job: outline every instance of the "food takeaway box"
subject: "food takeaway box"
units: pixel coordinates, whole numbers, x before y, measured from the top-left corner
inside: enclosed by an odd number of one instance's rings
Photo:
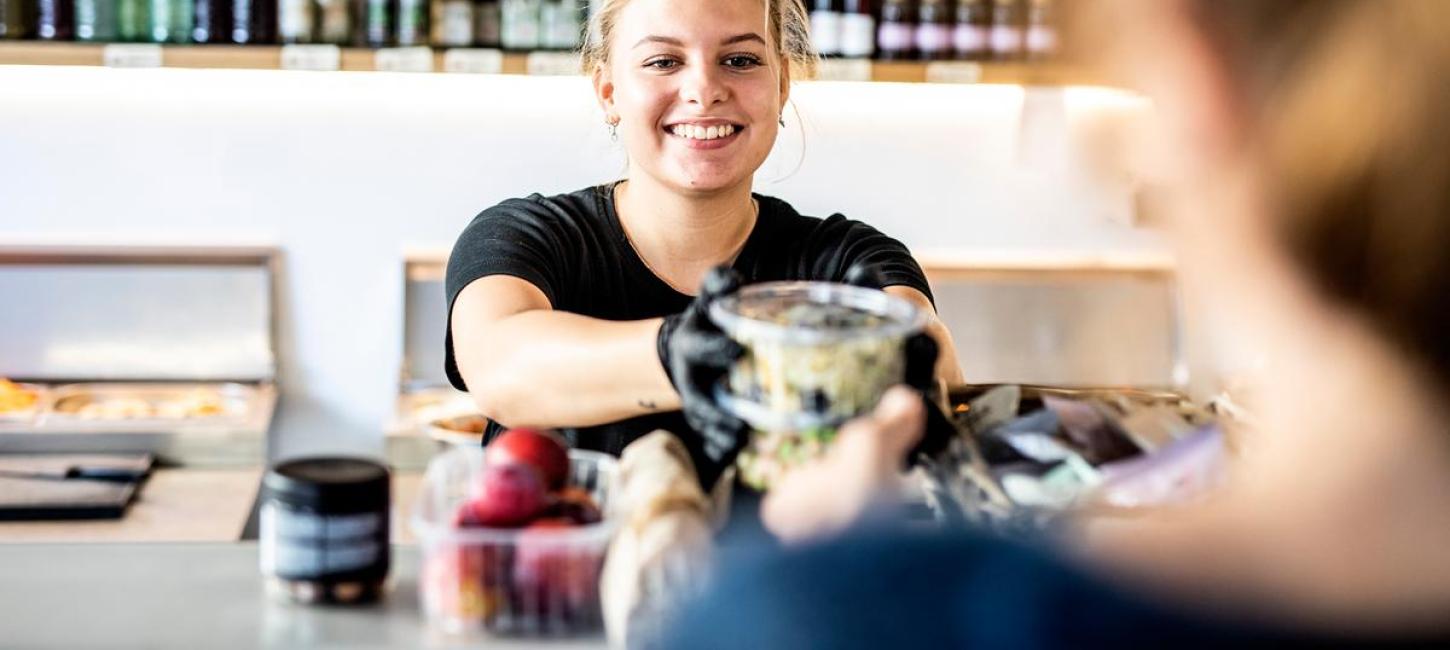
[[[145,452],[175,464],[255,464],[263,460],[267,433],[278,401],[275,290],[280,257],[275,249],[230,247],[0,247],[0,376],[9,380],[0,386],[0,453]]]

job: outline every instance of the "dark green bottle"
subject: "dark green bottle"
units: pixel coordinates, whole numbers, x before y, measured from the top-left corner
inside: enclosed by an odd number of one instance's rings
[[[190,43],[194,20],[194,9],[193,0],[150,0],[150,41],[160,43]]]
[[[112,42],[117,40],[118,28],[116,11],[118,3],[114,0],[74,0],[75,36],[76,41],[101,42]]]
[[[116,40],[123,42],[140,42],[150,40],[150,31],[149,0],[116,0],[116,11],[117,33]]]

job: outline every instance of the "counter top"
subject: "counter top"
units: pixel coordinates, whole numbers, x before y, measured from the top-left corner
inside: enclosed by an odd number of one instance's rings
[[[128,542],[157,541],[178,542],[233,541],[238,540],[256,498],[262,471],[260,467],[245,468],[164,468],[154,470],[122,518],[113,520],[0,522],[0,543],[21,542]]]
[[[395,545],[391,589],[384,603],[366,607],[314,607],[277,603],[267,597],[258,569],[258,549],[254,543],[177,544],[14,544],[0,551],[0,638],[7,647],[47,648],[150,647],[205,648],[234,647],[327,647],[406,648],[430,647],[545,648],[604,648],[603,638],[546,640],[447,637],[425,628],[417,594],[418,546]]]

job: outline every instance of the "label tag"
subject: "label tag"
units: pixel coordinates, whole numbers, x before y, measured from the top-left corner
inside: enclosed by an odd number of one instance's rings
[[[872,77],[872,71],[871,60],[864,59],[823,59],[818,63],[816,79],[830,81],[870,81]]]
[[[445,52],[443,62],[443,68],[445,72],[453,73],[498,74],[502,73],[504,56],[500,50],[490,49],[453,48]]]
[[[533,52],[527,55],[526,62],[527,74],[551,76],[572,75],[580,74],[580,60],[578,55],[568,52]]]
[[[105,66],[119,68],[152,68],[163,67],[163,51],[161,46],[157,44],[106,44],[103,49],[102,59]]]
[[[980,82],[982,75],[982,66],[976,63],[966,62],[944,62],[938,61],[928,63],[926,67],[925,76],[927,82],[936,83],[948,83],[971,84]]]
[[[341,61],[341,50],[339,46],[323,44],[319,45],[282,45],[280,63],[283,70],[336,71],[340,69]]]
[[[389,48],[379,49],[375,55],[375,70],[385,72],[433,72],[433,53],[431,48],[424,46],[412,47]]]

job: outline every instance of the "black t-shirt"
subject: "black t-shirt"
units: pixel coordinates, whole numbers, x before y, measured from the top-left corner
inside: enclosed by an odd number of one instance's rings
[[[474,280],[491,275],[512,275],[533,284],[547,297],[554,309],[607,320],[640,320],[680,313],[693,299],[673,289],[646,267],[628,240],[615,211],[612,183],[557,196],[507,200],[480,213],[465,229],[455,244],[447,267],[446,288],[450,312],[459,293]],[[925,276],[904,245],[865,224],[837,215],[824,219],[802,216],[782,200],[755,194],[760,207],[757,222],[733,265],[745,283],[788,280],[843,281],[847,270],[856,263],[868,263],[879,269],[884,286],[905,285],[932,296]],[[679,412],[646,415],[604,425],[560,430],[573,446],[618,455],[629,442],[659,428],[678,434],[689,450],[706,485],[712,484],[722,468],[710,466],[703,457],[700,437],[689,428]],[[451,324],[446,339],[446,372],[454,387],[467,391],[453,355]],[[491,423],[483,438],[487,445],[508,423]]]

